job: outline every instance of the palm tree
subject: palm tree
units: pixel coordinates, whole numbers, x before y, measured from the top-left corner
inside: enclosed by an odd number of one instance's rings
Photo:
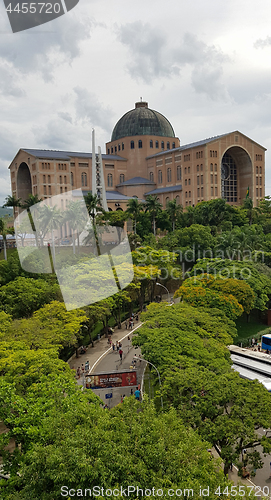
[[[98,194],[93,194],[89,192],[85,197],[85,202],[88,212],[92,219],[93,225],[94,227],[95,223],[95,218],[97,213],[102,212],[103,214],[103,209],[102,209],[100,200],[97,195]]]
[[[149,212],[152,219],[153,227],[153,234],[156,235],[156,218],[158,214],[158,213],[162,211],[162,204],[161,204],[157,195],[148,195],[146,199],[146,203],[144,204],[146,213],[147,212]]]
[[[6,221],[3,217],[1,218],[0,219],[0,234],[2,235],[3,239],[4,256],[5,260],[7,260],[7,256],[6,241],[7,234],[14,234],[14,229],[12,228],[8,228],[6,222]]]
[[[78,249],[78,253],[80,244],[79,239],[80,232],[82,232],[87,222],[87,217],[85,212],[84,207],[80,201],[70,201],[64,215],[64,222],[68,222],[69,226],[72,231],[73,247],[73,252],[75,255],[75,240],[74,236],[77,235]]]
[[[40,208],[39,215],[39,219],[41,224],[41,228],[44,235],[48,229],[51,233],[53,253],[53,263],[55,269],[55,247],[54,234],[54,230],[59,228],[61,223],[63,219],[63,215],[62,215],[60,210],[55,206],[51,207],[45,204]]]
[[[21,207],[21,198],[17,198],[14,196],[9,195],[5,198],[5,202],[3,206],[4,207],[13,207],[13,215],[15,219],[15,208],[17,207]]]
[[[126,213],[131,216],[134,220],[134,234],[136,234],[136,225],[138,217],[142,211],[144,207],[144,205],[140,202],[139,202],[137,198],[132,198],[128,201],[127,206]]]
[[[180,215],[183,211],[183,207],[180,205],[178,205],[176,199],[168,201],[166,208],[166,212],[167,212],[170,218],[172,225],[172,231],[176,230],[175,229],[176,220],[177,220]]]
[[[35,226],[31,212],[31,207],[37,204],[43,200],[41,199],[40,198],[39,200],[38,195],[29,194],[28,198],[21,204],[21,207],[26,210],[27,210],[28,215],[32,230],[35,236],[36,244],[37,248],[38,247],[38,243],[36,227]]]

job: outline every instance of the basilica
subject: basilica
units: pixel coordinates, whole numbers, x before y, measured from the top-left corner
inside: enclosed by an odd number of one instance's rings
[[[223,197],[229,204],[240,205],[246,196],[248,190],[255,207],[265,195],[265,148],[237,130],[183,145],[177,137],[169,120],[159,112],[149,108],[147,102],[140,101],[135,104],[135,108],[123,115],[116,124],[112,132],[111,139],[106,145],[106,154],[102,154],[102,162],[108,210],[125,210],[129,199],[135,197],[142,201],[149,195],[156,195],[165,209],[168,201],[174,199],[185,208],[189,205],[195,205],[199,202]],[[80,188],[85,193],[92,191],[92,153],[33,149],[21,148],[9,166],[11,178],[12,195],[23,200],[31,193],[43,199]]]

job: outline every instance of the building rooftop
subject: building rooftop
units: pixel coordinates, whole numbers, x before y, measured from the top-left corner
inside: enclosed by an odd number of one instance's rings
[[[135,105],[135,109],[129,111],[121,117],[115,126],[112,133],[111,142],[125,137],[146,135],[168,137],[176,137],[172,126],[165,116],[154,110],[148,108],[148,102],[137,102]]]
[[[123,186],[128,185],[126,186],[135,185],[141,185],[139,184],[148,185],[155,185],[155,182],[145,178],[139,176],[130,179],[118,184],[117,186]]]
[[[38,158],[43,159],[57,159],[62,160],[69,161],[73,158],[79,158],[92,159],[92,153],[73,152],[67,151],[50,150],[34,149],[30,149],[20,148],[24,151]],[[107,160],[121,160],[126,161],[126,159],[120,156],[116,155],[112,155],[102,154],[102,159]]]
[[[158,188],[154,190],[150,191],[144,194],[147,195],[151,195],[160,194],[164,193],[177,191],[182,190],[182,185],[175,185],[173,186]]]

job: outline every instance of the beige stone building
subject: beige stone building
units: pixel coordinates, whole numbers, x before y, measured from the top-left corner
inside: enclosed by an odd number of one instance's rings
[[[143,201],[148,194],[156,194],[164,207],[169,200],[175,199],[184,206],[194,205],[201,201],[223,197],[230,204],[239,205],[245,197],[248,189],[255,206],[265,195],[265,148],[238,131],[227,133],[182,146],[169,121],[157,111],[151,110],[146,102],[138,102],[133,110],[126,113],[117,123],[112,133],[111,141],[106,144],[106,153],[102,157],[108,207],[112,210],[125,210],[130,197],[136,197]],[[31,192],[43,199],[78,188],[82,189],[84,193],[91,191],[92,168],[91,153],[28,149],[20,149],[10,165],[12,195],[25,200]]]

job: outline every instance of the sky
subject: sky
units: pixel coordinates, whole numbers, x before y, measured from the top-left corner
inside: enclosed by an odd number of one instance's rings
[[[271,5],[270,0],[196,0],[138,1],[124,0],[80,0],[77,6],[63,16],[39,27],[13,34],[5,10],[4,1],[0,1],[0,206],[11,192],[8,166],[20,148],[58,149],[87,152],[91,151],[91,131],[95,127],[97,144],[105,154],[105,143],[110,140],[113,127],[122,115],[133,108],[140,97],[148,102],[150,107],[166,116],[183,144],[238,130],[266,148],[266,195],[271,195]]]

